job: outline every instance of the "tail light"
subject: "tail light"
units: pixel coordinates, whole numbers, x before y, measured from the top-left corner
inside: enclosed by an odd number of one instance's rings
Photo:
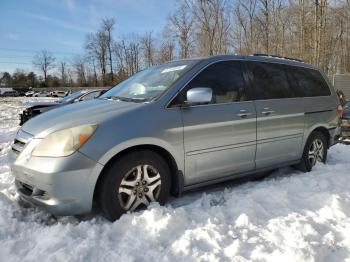
[[[342,118],[343,114],[343,108],[341,104],[339,104],[337,108],[337,112],[340,118]]]

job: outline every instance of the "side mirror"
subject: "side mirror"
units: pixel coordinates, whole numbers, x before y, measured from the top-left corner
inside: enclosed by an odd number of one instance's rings
[[[74,103],[82,101],[78,98],[77,98],[73,100],[73,104]]]
[[[187,99],[186,103],[187,105],[202,104],[206,104],[211,102],[212,98],[212,89],[207,87],[198,87],[188,90],[186,95]]]

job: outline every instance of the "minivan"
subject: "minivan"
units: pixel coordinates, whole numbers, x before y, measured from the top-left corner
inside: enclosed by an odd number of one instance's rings
[[[106,217],[112,221],[119,218],[123,213],[147,206],[154,201],[164,204],[170,195],[179,196],[183,191],[256,173],[291,165],[305,172],[310,171],[317,163],[326,161],[328,148],[334,144],[339,134],[339,116],[341,109],[337,95],[326,76],[316,67],[299,61],[260,55],[246,56],[224,55],[175,61],[151,67],[141,71],[116,86],[97,99],[69,105],[41,114],[25,123],[16,136],[10,152],[11,168],[17,189],[22,198],[56,215],[74,215],[88,213],[97,205]]]
[[[12,90],[9,88],[4,89],[6,88],[3,89],[5,90],[0,90],[0,96],[7,97],[16,97],[20,94],[15,90]]]

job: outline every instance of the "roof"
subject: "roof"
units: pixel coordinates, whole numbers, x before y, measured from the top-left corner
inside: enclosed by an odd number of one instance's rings
[[[294,66],[305,67],[307,68],[319,70],[318,68],[313,65],[300,61],[289,58],[273,56],[263,55],[257,55],[242,56],[236,55],[220,55],[210,56],[200,59],[212,62],[229,59],[238,60],[253,61],[266,62],[284,64]]]

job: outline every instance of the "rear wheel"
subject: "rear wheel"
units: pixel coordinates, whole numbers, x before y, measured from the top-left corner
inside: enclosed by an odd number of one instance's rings
[[[152,151],[144,150],[132,152],[118,159],[107,169],[104,177],[99,186],[99,204],[104,214],[109,220],[113,221],[117,219],[124,213],[128,211],[133,211],[143,207],[147,207],[152,202],[158,202],[163,205],[168,199],[170,188],[170,171],[168,165],[160,155]]]
[[[301,163],[296,167],[300,170],[304,172],[310,172],[312,169],[318,162],[325,163],[327,158],[328,143],[324,134],[318,131],[314,131],[310,136],[307,141],[304,149],[302,158]]]

